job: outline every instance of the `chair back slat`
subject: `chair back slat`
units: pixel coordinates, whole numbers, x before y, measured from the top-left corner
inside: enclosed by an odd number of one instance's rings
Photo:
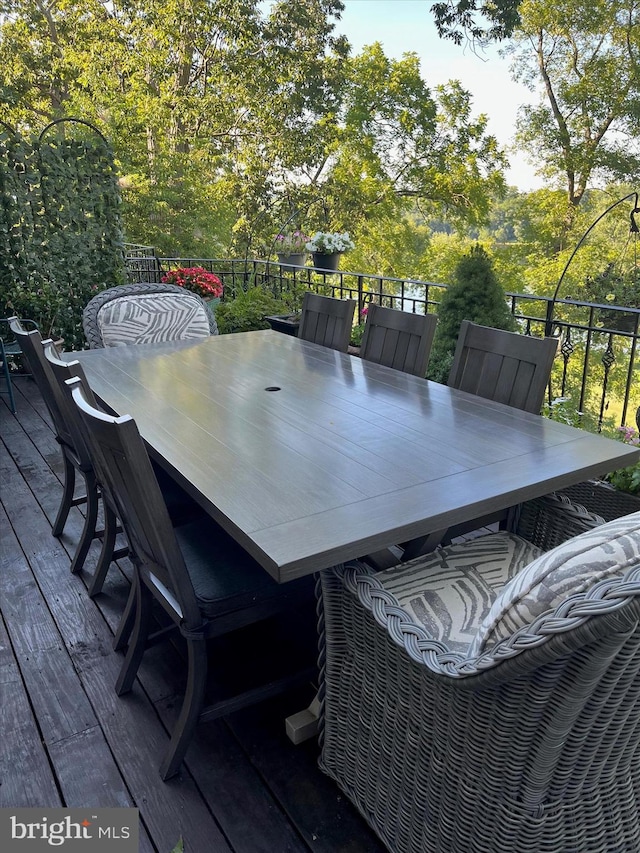
[[[173,528],[168,511],[144,444],[135,422],[130,416],[114,417],[95,408],[88,400],[86,383],[78,376],[65,383],[85,427],[85,439],[97,464],[99,477],[111,495],[128,540],[131,558],[146,577],[153,576],[176,597],[186,627],[200,625],[201,616],[192,585]],[[171,597],[164,597],[165,605],[174,610],[175,606]]]
[[[307,291],[304,296],[298,337],[302,339],[344,352],[347,351],[353,325],[353,319],[355,308],[355,300],[344,300],[323,296]]]
[[[360,354],[363,359],[388,366],[414,375],[425,377],[437,321],[436,315],[419,315],[383,307],[373,303],[369,305]]]
[[[537,338],[478,325],[465,320],[461,325],[448,382],[449,386],[526,411],[539,414],[541,409],[558,345],[557,338]]]

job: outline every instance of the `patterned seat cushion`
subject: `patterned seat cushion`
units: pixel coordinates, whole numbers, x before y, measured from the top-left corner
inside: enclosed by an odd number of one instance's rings
[[[207,337],[210,333],[209,321],[200,298],[186,292],[183,294],[168,294],[158,293],[130,295],[111,300],[99,310],[97,320],[104,346],[120,346]]]
[[[447,644],[452,651],[465,653],[481,622],[500,590],[518,571],[541,553],[535,546],[514,534],[500,532],[448,547],[376,574],[375,578],[406,612],[412,621],[426,629],[430,636]]]
[[[495,599],[470,646],[469,655],[474,656],[493,647],[498,641],[511,635],[520,628],[529,624],[543,613],[554,610],[571,595],[580,595],[599,581],[622,575],[640,563],[640,512],[617,519],[581,534],[543,554],[517,574]]]

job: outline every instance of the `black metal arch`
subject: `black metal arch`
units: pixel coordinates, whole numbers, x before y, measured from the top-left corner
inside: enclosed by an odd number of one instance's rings
[[[605,211],[598,216],[581,237],[572,252],[561,274],[555,289],[550,306],[545,329],[545,335],[551,335],[553,324],[553,311],[557,300],[561,285],[575,255],[589,234],[598,223],[611,211],[620,204],[633,198],[634,202],[632,210],[630,212],[630,234],[635,234],[640,233],[640,229],[635,219],[635,214],[640,214],[639,199],[639,193],[634,191],[616,201],[607,207]]]
[[[38,138],[38,143],[41,143],[46,132],[53,127],[61,123],[70,122],[84,125],[94,131],[107,145],[109,144],[107,139],[99,129],[89,121],[73,117],[65,117],[51,121],[41,132]]]

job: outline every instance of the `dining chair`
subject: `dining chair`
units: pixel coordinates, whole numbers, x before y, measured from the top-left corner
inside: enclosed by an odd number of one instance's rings
[[[524,505],[516,535],[504,531],[445,548],[410,563],[377,574],[357,560],[322,573],[322,636],[326,644],[321,653],[321,766],[370,823],[390,851],[409,853],[551,853],[623,851],[633,853],[640,848],[640,763],[640,512],[608,523],[555,496]]]
[[[559,342],[553,337],[538,338],[513,332],[486,327],[464,320],[461,324],[447,385],[456,388],[539,415]]]
[[[361,358],[425,378],[431,348],[437,323],[437,316],[433,314],[415,314],[380,306],[371,302],[367,307],[367,314],[360,352]]]
[[[356,300],[340,299],[324,296],[307,291],[304,295],[302,307],[298,337],[304,340],[319,344],[343,352],[347,351],[352,329]]]
[[[553,337],[538,338],[483,326],[464,320],[461,324],[447,386],[539,415],[559,342]],[[450,528],[446,531],[435,531],[431,536],[421,537],[402,544],[402,560],[409,560],[431,550],[435,542],[448,543],[454,538],[487,524],[498,522],[503,526],[510,523],[511,510],[507,509]],[[386,562],[379,565],[386,565],[392,561],[385,556]]]
[[[91,599],[101,592],[111,563],[128,554],[128,547],[116,548],[116,538],[121,529],[117,517],[116,506],[99,468],[99,461],[95,459],[85,437],[85,430],[77,409],[66,392],[65,381],[77,377],[82,382],[85,395],[92,405],[97,408],[97,403],[87,381],[81,364],[77,360],[65,361],[61,359],[52,340],[45,340],[43,344],[44,355],[58,391],[56,397],[76,454],[92,472],[98,493],[102,500],[104,526],[102,530],[94,532],[93,538],[99,537],[101,541],[101,551],[87,590]],[[205,513],[171,477],[152,463],[173,525],[178,526],[188,521],[193,521]],[[118,650],[126,645],[132,617],[121,622],[121,628],[116,637],[115,646]],[[81,568],[77,564],[72,564],[72,571],[77,572]]]
[[[16,408],[10,371],[7,359],[7,355],[3,339],[0,336],[0,368],[2,372],[2,377],[5,384],[4,388],[0,389],[0,393],[4,393],[8,396],[10,412],[15,415],[17,410]]]
[[[187,687],[178,718],[160,768],[160,776],[166,780],[178,771],[197,722],[213,719],[275,695],[297,683],[313,679],[315,668],[309,668],[229,698],[220,698],[207,708],[203,708],[207,675],[207,640],[309,603],[314,597],[314,580],[308,577],[280,585],[209,517],[173,529],[143,441],[131,416],[113,417],[95,408],[87,397],[82,381],[76,377],[68,381],[67,387],[85,425],[85,435],[113,497],[129,544],[131,560],[135,569],[132,591],[135,604],[135,623],[125,659],[115,687],[119,696],[131,691],[146,646],[150,628],[152,603],[156,601],[173,622],[185,640],[187,651]]]
[[[200,338],[218,334],[215,316],[205,301],[198,295],[177,285],[158,283],[139,283],[108,288],[95,295],[84,308],[82,318],[84,332],[91,349],[98,348]]]
[[[0,391],[8,396],[10,410],[15,416],[16,412],[15,396],[14,394],[9,360],[18,356],[22,356],[22,352],[18,342],[11,336],[12,340],[6,341],[3,335],[0,335],[0,370],[5,386]],[[21,319],[21,324],[24,329],[33,330],[38,330],[38,326],[35,321],[28,319]],[[9,318],[0,318],[0,329],[10,331],[9,322]]]
[[[45,355],[42,337],[37,328],[29,331],[16,316],[8,319],[11,330],[25,358],[51,417],[56,440],[61,450],[63,465],[63,493],[58,511],[52,526],[52,534],[56,537],[61,537],[72,507],[86,505],[86,510],[83,529],[71,562],[71,571],[77,573],[82,569],[92,542],[100,533],[97,529],[99,502],[98,486],[92,464],[84,446],[75,443],[64,414],[64,401]],[[76,474],[84,481],[84,494],[75,498]]]

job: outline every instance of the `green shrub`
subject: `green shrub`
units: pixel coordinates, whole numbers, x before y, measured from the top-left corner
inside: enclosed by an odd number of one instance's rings
[[[516,330],[516,322],[509,310],[505,294],[495,275],[490,257],[480,245],[475,245],[459,262],[454,272],[455,281],[444,293],[438,309],[438,323],[429,365],[428,377],[439,382],[446,382],[452,362],[461,322],[466,319],[478,324],[499,329]]]
[[[253,286],[246,291],[242,291],[232,300],[221,302],[217,307],[215,312],[217,324],[221,334],[264,329],[270,328],[269,323],[263,318],[267,315],[282,314],[290,313],[291,307],[285,300],[276,298],[269,292],[258,286]]]

